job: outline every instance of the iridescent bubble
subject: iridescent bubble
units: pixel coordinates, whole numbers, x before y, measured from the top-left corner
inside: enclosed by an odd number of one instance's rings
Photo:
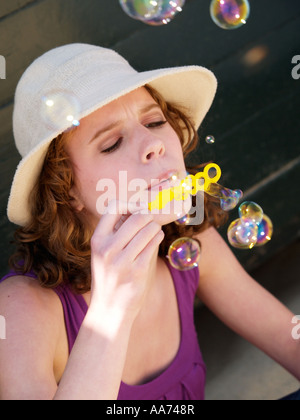
[[[258,226],[258,237],[257,241],[256,246],[262,246],[269,242],[271,240],[273,233],[273,224],[270,218],[265,214],[264,214],[262,220]]]
[[[159,8],[161,7],[161,0],[119,0],[120,5],[125,12],[127,14],[131,17],[138,20],[142,20],[151,19],[157,16],[159,12]]]
[[[171,265],[176,269],[182,271],[186,271],[198,266],[200,258],[201,251],[199,243],[195,240],[187,237],[183,237],[178,239],[173,242],[169,248],[168,254],[168,258]]]
[[[187,214],[175,221],[175,224],[181,226],[188,225],[190,222],[191,218],[189,214]]]
[[[223,188],[222,191],[225,197],[220,199],[220,203],[221,207],[224,211],[229,211],[235,208],[238,204],[240,200],[244,193],[240,190],[230,190],[226,188]]]
[[[258,225],[254,223],[248,222],[243,223],[242,219],[237,219],[231,223],[228,229],[227,234],[229,242],[233,247],[240,249],[252,249],[256,245],[258,237]]]
[[[205,140],[207,144],[214,144],[215,142],[215,137],[211,135],[208,135]]]
[[[217,183],[211,183],[208,188],[207,190],[207,194],[220,199],[220,203],[221,207],[224,211],[229,211],[235,208],[243,195],[243,192],[240,190],[232,190],[228,189]]]
[[[64,130],[72,126],[77,126],[81,123],[79,122],[81,109],[79,101],[74,95],[68,92],[54,91],[49,93],[42,96],[41,101],[41,106],[40,108],[41,116],[46,125],[53,129],[62,129]]]
[[[131,17],[138,20],[150,25],[154,25],[154,26],[167,24],[181,11],[185,3],[185,0],[119,0],[121,6],[125,12],[127,14]]]
[[[210,10],[211,17],[215,24],[224,29],[236,29],[246,24],[248,18],[250,13],[250,6],[248,0],[212,0]]]
[[[264,212],[263,211],[263,210],[257,203],[248,201],[242,203],[239,208],[239,217],[243,220],[247,222],[252,222],[258,224],[262,221]]]

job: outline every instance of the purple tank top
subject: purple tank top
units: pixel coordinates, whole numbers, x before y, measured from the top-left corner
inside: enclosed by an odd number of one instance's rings
[[[179,349],[175,358],[164,372],[154,379],[144,384],[133,386],[121,382],[119,391],[118,400],[204,400],[205,396],[205,389],[206,369],[199,346],[196,330],[194,324],[194,300],[199,278],[199,272],[198,267],[188,271],[179,271],[173,268],[169,263],[167,259],[165,259],[166,264],[169,269],[172,276],[176,292],[181,322],[181,340]],[[54,290],[60,298],[63,308],[66,328],[70,353],[74,344],[88,307],[83,297],[74,293],[66,285],[61,285]],[[16,275],[13,271],[0,280],[0,283],[9,277]],[[37,277],[32,273],[26,275],[35,278]]]

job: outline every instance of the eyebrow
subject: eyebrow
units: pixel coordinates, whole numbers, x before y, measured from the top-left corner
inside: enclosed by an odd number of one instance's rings
[[[118,120],[118,121],[112,123],[97,131],[88,144],[92,143],[94,140],[106,132],[108,132],[112,130],[118,126],[122,123],[122,120]],[[157,108],[161,111],[162,111],[160,105],[156,103],[155,104],[151,104],[144,107],[139,110],[139,115],[142,115],[147,113],[153,109]]]

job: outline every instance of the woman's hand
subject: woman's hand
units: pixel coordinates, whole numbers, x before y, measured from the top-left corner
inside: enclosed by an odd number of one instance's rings
[[[149,281],[149,267],[152,260],[157,257],[157,250],[164,237],[160,224],[153,222],[154,216],[140,211],[136,212],[128,207],[128,203],[123,203],[119,201],[111,201],[106,212],[102,217],[93,235],[91,242],[91,264],[92,274],[91,303],[90,307],[101,305],[105,313],[115,313],[122,316],[130,316],[133,321],[140,309]],[[127,213],[126,216],[117,213]]]

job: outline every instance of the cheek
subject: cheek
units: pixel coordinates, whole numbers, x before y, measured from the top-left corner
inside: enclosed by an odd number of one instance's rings
[[[166,137],[166,147],[172,155],[172,156],[183,159],[183,152],[180,140],[173,128],[169,136]]]
[[[110,201],[116,199],[120,201],[128,203],[130,209],[131,204],[135,208],[142,202],[147,201],[148,195],[147,185],[147,181],[142,179],[136,178],[132,178],[128,171],[114,171],[118,173],[118,177],[102,179],[98,182],[97,186],[97,190],[100,195],[98,195],[97,204],[97,212],[102,215]]]
[[[80,196],[83,204],[88,213],[96,214],[97,210],[97,200],[100,194],[105,190],[99,182],[103,179],[103,175],[97,170],[97,166],[95,167],[90,164],[85,164],[82,160],[78,166],[77,164],[74,171],[75,179],[75,185],[77,186],[77,190],[80,192]]]
[[[102,215],[105,213],[110,201],[115,200],[126,201],[126,203],[128,199],[127,188],[128,188],[127,181],[127,172],[123,171],[115,170],[113,174],[107,175],[111,172],[111,168],[105,172],[105,176],[100,177],[94,182],[95,188],[95,195],[96,199],[95,204],[95,209],[98,215]]]
[[[110,201],[114,199],[117,199],[117,188],[116,184],[113,180],[106,178],[108,179],[103,179],[99,180],[97,184],[95,189],[96,195],[96,199],[95,208],[98,215],[103,215]]]

